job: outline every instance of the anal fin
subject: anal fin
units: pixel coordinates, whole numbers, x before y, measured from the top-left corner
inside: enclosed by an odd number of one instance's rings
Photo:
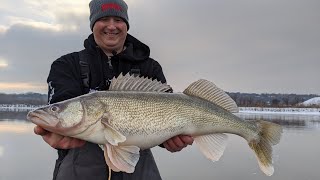
[[[194,139],[200,150],[207,158],[213,161],[218,161],[223,154],[224,151],[227,144],[228,135],[220,133],[218,134],[212,134],[200,136],[195,137]]]

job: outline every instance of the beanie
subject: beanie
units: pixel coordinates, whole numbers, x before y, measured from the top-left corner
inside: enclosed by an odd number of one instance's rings
[[[129,25],[128,20],[129,20],[127,12],[128,8],[127,4],[122,0],[93,0],[89,3],[90,13],[90,18],[89,16],[90,22],[90,27],[92,31],[94,25],[97,20],[103,17],[112,16],[114,16],[119,17],[123,19],[127,26],[127,29],[129,29]]]

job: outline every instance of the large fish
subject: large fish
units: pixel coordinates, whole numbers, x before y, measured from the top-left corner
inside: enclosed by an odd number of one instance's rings
[[[202,79],[193,83],[182,93],[165,93],[171,87],[155,80],[127,75],[118,77],[113,79],[109,91],[103,91],[91,93],[40,108],[30,112],[27,117],[32,122],[50,131],[66,136],[74,137],[101,145],[104,152],[106,164],[114,171],[123,171],[132,174],[139,159],[139,150],[151,148],[160,144],[172,137],[180,134],[189,135],[193,137],[201,152],[212,161],[217,161],[221,157],[226,146],[227,138],[226,133],[236,134],[247,140],[249,145],[255,153],[261,170],[267,175],[272,175],[274,171],[272,163],[272,145],[279,143],[282,130],[281,126],[269,122],[261,121],[248,122],[243,120],[232,113],[239,111],[235,103],[227,94],[212,83]]]

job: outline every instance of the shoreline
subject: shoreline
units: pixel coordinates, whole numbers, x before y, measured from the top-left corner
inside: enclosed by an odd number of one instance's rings
[[[239,113],[248,114],[290,114],[295,115],[293,114],[302,115],[320,115],[320,108],[279,108],[261,107],[239,107]]]

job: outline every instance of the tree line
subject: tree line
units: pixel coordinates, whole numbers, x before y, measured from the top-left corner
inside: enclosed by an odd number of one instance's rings
[[[315,97],[319,97],[319,95],[313,94],[281,94],[269,93],[271,94],[265,93],[261,94],[251,93],[242,93],[236,92],[238,93],[228,93],[238,106],[243,107],[304,107],[301,103],[305,101]],[[319,105],[317,106],[313,106],[315,107],[319,107]]]

